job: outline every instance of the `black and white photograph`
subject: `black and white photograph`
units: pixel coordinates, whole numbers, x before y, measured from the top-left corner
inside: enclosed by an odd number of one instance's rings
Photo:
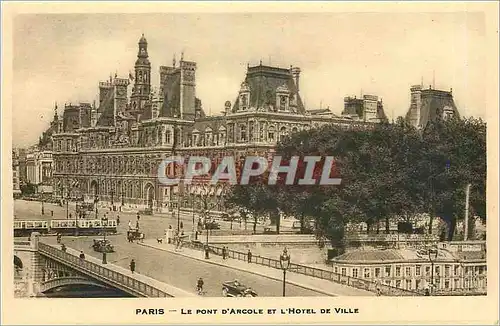
[[[134,307],[132,315],[166,315],[211,314],[215,323],[227,313],[202,305],[209,300],[240,309],[255,308],[264,298],[274,298],[258,309],[239,314],[309,315],[327,320],[362,315],[366,300],[444,300],[496,300],[498,281],[498,174],[498,126],[498,40],[492,51],[492,33],[498,37],[497,23],[489,25],[487,9],[499,9],[494,2],[474,10],[457,2],[444,11],[423,10],[381,10],[320,11],[288,11],[285,5],[270,10],[228,11],[197,11],[193,4],[188,11],[155,10],[152,2],[135,13],[131,2],[126,12],[99,11],[99,3],[80,12],[33,12],[45,6],[10,15],[10,48],[3,42],[2,66],[11,65],[10,81],[3,77],[2,122],[9,121],[8,142],[3,141],[2,237],[10,237],[2,254],[3,269],[11,268],[9,294],[3,286],[3,295],[35,305],[61,302],[124,299]],[[295,298],[295,305],[273,311],[269,303]],[[191,299],[199,310],[168,303],[178,299]],[[307,309],[307,301],[324,302],[327,309]],[[136,301],[132,298],[164,298],[159,301]]]

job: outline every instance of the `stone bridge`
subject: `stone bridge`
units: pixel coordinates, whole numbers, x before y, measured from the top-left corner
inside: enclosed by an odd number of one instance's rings
[[[44,243],[37,233],[33,233],[30,241],[15,241],[14,245],[15,291],[15,297],[38,296],[62,286],[75,285],[87,285],[96,286],[103,289],[117,289],[135,297],[184,297],[195,296],[193,294],[140,274],[132,274],[127,269],[111,264],[104,265],[97,259],[91,256],[84,259],[79,258],[79,252],[70,248],[63,251],[55,246]]]

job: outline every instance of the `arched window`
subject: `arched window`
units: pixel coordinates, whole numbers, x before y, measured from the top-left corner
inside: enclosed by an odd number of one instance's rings
[[[268,131],[268,141],[272,142],[275,141],[275,127],[273,126],[269,126]]]
[[[283,141],[287,134],[287,128],[284,126],[280,128],[280,134],[279,141]]]

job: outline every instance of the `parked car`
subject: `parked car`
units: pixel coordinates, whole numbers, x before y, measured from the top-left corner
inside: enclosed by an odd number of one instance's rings
[[[92,248],[97,252],[104,252],[109,253],[114,252],[114,248],[110,241],[106,239],[107,240],[101,239],[93,239],[94,242]]]
[[[242,284],[235,280],[236,281],[232,281],[224,282],[222,288],[222,293],[224,297],[256,297],[258,296],[256,292],[251,288],[247,286]]]

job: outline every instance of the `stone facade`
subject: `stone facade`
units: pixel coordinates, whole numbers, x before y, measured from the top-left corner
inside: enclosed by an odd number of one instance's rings
[[[246,76],[234,101],[226,101],[221,116],[206,116],[200,99],[196,98],[196,63],[184,60],[183,55],[177,65],[175,58],[171,66],[160,66],[159,90],[152,87],[150,78],[151,68],[148,55],[146,38],[142,36],[139,42],[139,50],[135,67],[135,74],[130,74],[129,79],[123,79],[116,76],[108,81],[99,83],[99,106],[83,104],[77,106],[84,114],[74,114],[74,106],[66,106],[63,115],[72,123],[64,123],[52,137],[54,165],[53,177],[54,191],[57,196],[84,196],[88,201],[98,196],[100,201],[106,201],[134,207],[148,207],[157,211],[178,206],[192,206],[201,192],[197,184],[186,185],[181,181],[175,186],[166,186],[158,182],[157,169],[163,159],[173,155],[189,156],[193,155],[210,156],[216,165],[226,156],[232,156],[237,159],[249,155],[271,156],[277,142],[291,133],[328,124],[336,124],[346,128],[365,128],[374,125],[362,116],[338,116],[330,112],[319,114],[314,111],[306,111],[299,92],[300,67],[286,69],[261,65],[247,68]],[[222,196],[223,188],[215,188],[208,192],[216,199]],[[126,97],[129,81],[133,83],[130,99]],[[75,125],[73,117],[79,117],[79,122]]]

